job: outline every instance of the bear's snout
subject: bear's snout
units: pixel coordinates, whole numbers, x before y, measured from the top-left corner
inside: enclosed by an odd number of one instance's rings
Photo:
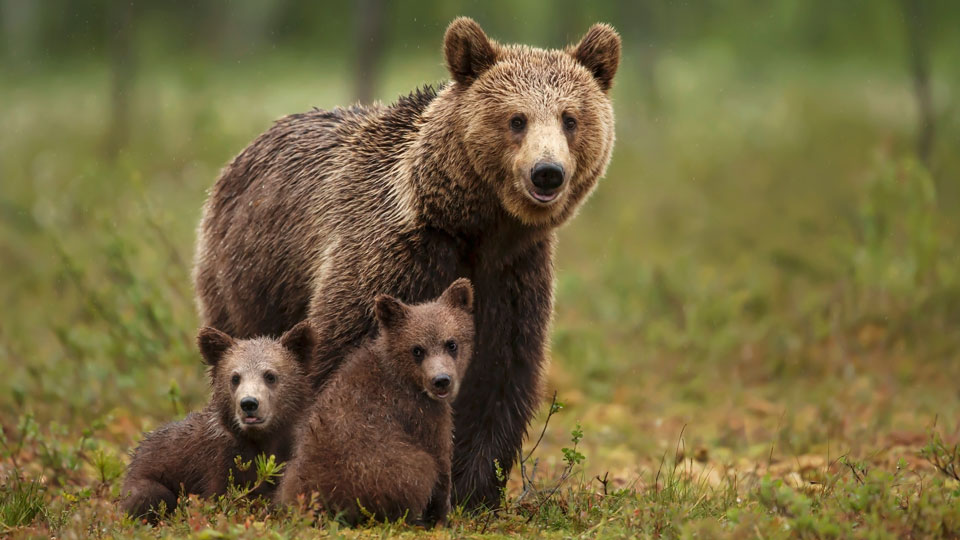
[[[540,162],[533,168],[531,180],[537,188],[545,190],[554,190],[562,185],[563,181],[564,173],[562,165],[550,162]]]
[[[432,381],[432,384],[435,390],[439,392],[445,392],[449,388],[451,381],[451,377],[446,374],[440,374],[442,375],[435,376]]]
[[[243,397],[240,402],[240,407],[245,413],[250,414],[255,413],[259,406],[259,402],[256,398],[252,397]]]
[[[546,203],[551,201],[556,198],[558,193],[564,182],[564,170],[561,164],[545,161],[541,161],[534,166],[531,172],[531,182],[534,186],[530,193],[537,201]]]
[[[434,399],[443,400],[451,397],[455,390],[452,377],[449,374],[442,372],[430,378],[430,387],[429,394],[431,394]]]

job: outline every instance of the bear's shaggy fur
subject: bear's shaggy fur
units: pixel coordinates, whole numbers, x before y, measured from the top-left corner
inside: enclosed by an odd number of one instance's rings
[[[208,368],[212,389],[211,401],[203,410],[191,413],[182,420],[164,425],[146,436],[134,453],[122,489],[122,508],[131,515],[157,521],[161,501],[172,512],[180,494],[194,494],[205,497],[226,493],[230,471],[237,485],[253,484],[256,479],[255,467],[242,471],[235,466],[235,457],[239,455],[246,463],[261,454],[274,455],[279,463],[290,458],[296,423],[315,396],[308,379],[306,367],[315,344],[312,326],[306,320],[291,329],[278,340],[261,338],[238,341],[212,328],[203,328],[198,335],[198,344]],[[272,496],[272,485],[264,483],[250,495]]]
[[[376,331],[372,298],[381,291],[414,303],[435,297],[456,277],[470,277],[476,292],[476,356],[454,407],[457,437],[453,463],[455,498],[470,505],[498,501],[495,459],[509,472],[537,405],[552,307],[553,255],[556,228],[571,218],[605,171],[614,143],[614,116],[608,92],[619,62],[620,38],[610,26],[594,25],[578,44],[560,51],[494,43],[471,19],[459,18],[448,27],[443,48],[453,81],[437,90],[422,89],[392,104],[310,112],[284,117],[243,151],[223,171],[206,202],[199,230],[194,279],[202,321],[242,337],[277,334],[308,316],[319,329],[313,379],[319,387],[343,353]],[[547,187],[535,174],[544,164],[555,173]]]
[[[458,279],[435,301],[410,307],[385,294],[376,299],[375,310],[381,335],[349,355],[340,369],[332,377],[298,433],[294,455],[281,482],[278,495],[281,502],[296,503],[301,495],[316,493],[325,509],[354,523],[363,517],[360,506],[380,519],[396,520],[402,517],[431,524],[444,521],[449,510],[451,486],[452,424],[450,401],[455,398],[472,354],[474,336],[472,287],[467,279]]]

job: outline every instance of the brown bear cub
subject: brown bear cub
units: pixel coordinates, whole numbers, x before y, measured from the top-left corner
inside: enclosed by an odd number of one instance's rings
[[[435,301],[411,306],[387,295],[376,297],[374,310],[379,326],[379,336],[362,344],[359,349],[350,354],[326,386],[306,421],[299,429],[295,453],[282,480],[278,493],[280,502],[296,503],[299,496],[316,492],[323,507],[350,523],[359,522],[367,511],[378,519],[418,521],[427,524],[444,523],[450,507],[453,430],[451,404],[458,392],[472,354],[474,336],[472,284],[466,279],[458,279]]]
[[[207,497],[226,493],[231,471],[236,485],[253,484],[256,480],[255,467],[242,471],[235,466],[236,455],[247,463],[261,454],[275,456],[278,462],[289,460],[296,422],[315,396],[306,374],[314,344],[314,329],[306,320],[285,333],[279,340],[267,338],[236,340],[213,328],[203,328],[198,334],[198,344],[210,376],[212,391],[210,402],[203,410],[191,413],[182,420],[164,425],[146,436],[134,453],[122,489],[122,507],[130,515],[157,521],[161,502],[172,512],[181,493]],[[250,495],[271,497],[273,486],[265,482]]]

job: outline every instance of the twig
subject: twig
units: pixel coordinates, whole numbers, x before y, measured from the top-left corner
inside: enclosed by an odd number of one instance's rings
[[[603,495],[606,497],[608,494],[607,486],[609,481],[608,478],[609,470],[604,475],[602,480],[599,475],[595,476],[595,479],[601,483],[603,490]]]
[[[535,475],[538,460],[534,460],[533,469],[528,477],[526,464],[536,451],[543,439],[551,418],[555,414],[560,410],[561,406],[558,406],[557,399],[557,392],[555,391],[552,397],[547,416],[540,434],[536,442],[525,457],[521,455],[520,462],[521,477],[523,484],[523,488],[521,493],[517,498],[517,502],[521,501],[530,493],[534,493],[539,494],[533,484],[533,480]]]
[[[543,438],[547,429],[550,420],[554,414],[560,410],[556,408],[557,402],[556,400],[557,396],[557,391],[555,391],[552,397],[551,403],[548,411],[548,415],[545,420],[543,428],[536,442],[527,455],[527,456],[521,459],[521,463],[525,462],[532,456],[533,452],[537,449]]]
[[[685,452],[685,446],[683,440],[683,435],[687,426],[688,425],[684,424],[681,429],[681,431],[678,437],[678,441],[675,449],[675,453],[674,468],[676,468],[681,455],[681,446],[684,446],[684,454]]]
[[[664,450],[658,469],[657,473],[655,478],[654,487],[659,492],[659,480],[663,466],[665,461],[665,457],[667,450]]]
[[[773,458],[773,454],[776,442],[776,437],[780,437],[779,436],[781,432],[781,427],[783,419],[786,413],[786,408],[784,410],[780,417],[779,416],[776,432],[776,436],[771,442],[771,446],[770,451],[768,457],[768,470],[772,462]]]
[[[845,465],[850,469],[858,483],[858,484],[863,485],[863,480],[861,476],[856,469],[856,467],[847,460],[845,459],[841,462]]]

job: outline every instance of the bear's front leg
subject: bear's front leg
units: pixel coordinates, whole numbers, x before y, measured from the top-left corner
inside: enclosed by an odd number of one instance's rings
[[[496,271],[482,272],[475,276],[476,347],[474,356],[454,406],[455,428],[455,445],[453,463],[454,505],[498,507],[506,479],[521,449],[526,431],[540,400],[540,379],[545,357],[545,346],[552,309],[552,237],[533,245],[510,264]]]
[[[161,483],[147,478],[129,479],[124,487],[125,494],[121,504],[123,509],[127,514],[136,519],[145,518],[152,524],[156,524],[161,516],[158,512],[162,503],[164,503],[166,512],[173,512],[177,505],[178,495]]]
[[[446,469],[441,468],[440,475],[431,495],[431,499],[423,513],[421,520],[425,526],[432,527],[436,525],[445,526],[447,522],[447,515],[449,514],[451,505],[451,485],[450,464],[449,460],[445,460]]]

